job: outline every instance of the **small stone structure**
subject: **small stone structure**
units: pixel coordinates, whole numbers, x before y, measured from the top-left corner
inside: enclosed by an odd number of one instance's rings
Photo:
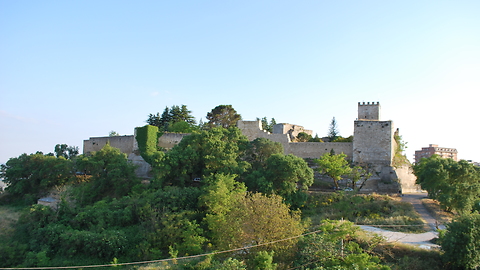
[[[46,206],[50,207],[55,210],[59,208],[58,207],[59,200],[53,197],[46,197],[38,199],[37,204]]]
[[[275,125],[272,133],[263,130],[261,121],[238,121],[237,126],[248,139],[252,141],[257,138],[266,138],[282,144],[285,154],[292,154],[302,158],[318,158],[323,154],[333,152],[337,154],[344,153],[353,163],[369,167],[374,172],[363,188],[363,192],[417,192],[421,190],[415,183],[415,178],[410,165],[403,165],[395,168],[393,162],[396,146],[395,136],[399,131],[394,129],[393,121],[380,121],[381,108],[379,102],[365,103],[358,102],[358,117],[354,122],[354,129],[353,142],[292,142],[299,133],[304,132],[311,135],[312,131],[298,125],[284,123]],[[84,154],[100,150],[108,141],[111,146],[119,148],[122,152],[127,154],[129,160],[137,165],[137,175],[147,178],[150,167],[140,155],[134,134],[129,136],[93,137],[84,141]],[[170,149],[181,141],[187,134],[166,133],[158,139],[158,145],[166,149]]]

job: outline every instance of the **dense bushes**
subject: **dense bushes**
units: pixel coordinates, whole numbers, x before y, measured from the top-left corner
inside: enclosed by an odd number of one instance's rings
[[[455,269],[478,269],[480,266],[480,214],[476,211],[475,213],[463,215],[453,222],[447,225],[447,231],[443,232],[440,241],[442,248],[445,251],[444,256],[445,263],[452,265]]]
[[[315,224],[324,219],[330,219],[334,220],[343,219],[351,221],[357,224],[370,225],[383,225],[387,230],[391,224],[396,231],[417,232],[423,231],[423,222],[419,215],[414,210],[411,204],[399,201],[388,196],[376,195],[357,195],[351,192],[334,192],[336,193],[318,194],[311,194],[308,199],[306,206],[302,211],[305,217],[310,217]],[[400,227],[394,225],[413,225]]]
[[[106,145],[103,149],[89,156],[82,155],[72,160],[52,157],[52,164],[69,164],[71,177],[60,181],[54,177],[59,170],[52,170],[52,178],[45,187],[62,184],[58,207],[29,205],[16,224],[13,236],[0,235],[1,267],[19,267],[81,265],[173,258],[221,250],[242,248],[242,250],[226,254],[194,259],[170,266],[170,269],[271,269],[297,266],[345,268],[385,268],[379,258],[371,253],[374,243],[359,242],[350,222],[340,223],[321,221],[327,218],[342,218],[357,222],[363,218],[378,221],[387,216],[404,214],[398,203],[384,197],[360,196],[341,192],[318,196],[307,196],[306,191],[313,181],[313,173],[304,160],[290,155],[284,155],[277,144],[262,140],[250,142],[234,128],[226,129],[215,128],[186,137],[178,146],[166,153],[154,151],[161,154],[150,160],[156,172],[151,185],[141,185],[134,173],[134,167],[119,150]],[[307,217],[312,217],[313,228],[319,228],[321,233],[301,238],[309,223]],[[19,187],[24,187],[25,174],[19,174]],[[29,161],[26,155],[15,162]],[[73,176],[73,171],[81,171],[81,175]],[[267,243],[282,240],[278,243]]]

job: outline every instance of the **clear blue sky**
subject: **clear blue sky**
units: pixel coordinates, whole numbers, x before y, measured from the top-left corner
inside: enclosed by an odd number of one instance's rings
[[[342,137],[352,135],[358,102],[381,102],[383,120],[393,120],[407,144],[407,156],[412,160],[414,151],[433,143],[458,149],[460,158],[480,161],[479,133],[480,59],[480,1],[196,1],[20,1],[0,0],[0,164],[23,153],[52,152],[55,145],[61,143],[82,147],[84,140],[94,136],[106,136],[112,129],[123,135],[132,134],[135,127],[144,125],[149,113],[162,112],[166,106],[186,104],[198,121],[217,105],[230,104],[247,120],[264,117],[303,126],[322,137],[327,134],[331,119],[335,116]]]

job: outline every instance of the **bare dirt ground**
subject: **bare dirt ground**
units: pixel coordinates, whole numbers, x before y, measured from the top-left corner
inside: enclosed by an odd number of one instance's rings
[[[412,204],[417,213],[421,216],[425,223],[429,226],[430,230],[429,232],[419,234],[396,232],[389,231],[374,227],[370,226],[360,226],[363,230],[373,232],[380,235],[385,237],[388,242],[399,242],[418,246],[422,248],[430,249],[433,248],[439,248],[439,246],[430,242],[433,239],[438,237],[437,229],[445,229],[445,226],[440,224],[434,217],[432,217],[422,203],[422,199],[428,197],[427,193],[412,193],[410,194],[404,194],[402,197],[402,201],[408,202]]]

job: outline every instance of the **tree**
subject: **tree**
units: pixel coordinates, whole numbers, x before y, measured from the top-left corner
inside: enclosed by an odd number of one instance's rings
[[[117,132],[113,130],[109,132],[109,137],[119,136],[121,135]]]
[[[78,155],[79,154],[79,150],[78,147],[74,146],[69,146],[66,144],[57,144],[54,149],[56,158],[57,157],[63,157],[66,159],[72,159]]]
[[[259,192],[266,194],[276,194],[281,196],[294,208],[302,207],[307,198],[305,191],[314,183],[313,171],[303,159],[293,155],[285,155],[280,153],[270,155],[263,164],[259,163],[252,163],[253,170],[248,172],[244,177],[245,183],[250,191]]]
[[[262,117],[264,118],[260,119],[257,116],[257,121],[260,120],[261,120],[262,125],[262,129],[271,133],[273,133],[273,126],[276,125],[276,120],[273,118],[271,118],[270,123],[268,122],[267,117]]]
[[[256,255],[253,262],[254,264],[254,270],[273,270],[277,269],[277,264],[273,262],[274,252],[261,251],[256,254]]]
[[[394,167],[400,167],[406,165],[410,165],[410,163],[406,156],[405,156],[404,152],[407,147],[406,145],[407,143],[403,141],[401,136],[398,133],[398,129],[397,131],[394,135],[394,139],[396,143],[395,146],[393,161],[392,162]]]
[[[162,131],[179,132],[176,130],[180,130],[180,132],[185,132],[185,130],[193,129],[196,124],[195,118],[191,115],[191,111],[184,105],[179,106],[174,104],[171,108],[166,107],[161,115],[158,113],[155,115],[150,113],[146,122],[150,125],[159,127],[159,130]],[[185,124],[177,125],[177,123],[187,123]],[[171,131],[172,126],[176,126]]]
[[[317,136],[319,135],[317,134],[316,133],[315,137],[312,138],[308,141],[311,142],[323,142],[323,140]]]
[[[158,126],[161,131],[167,131],[170,123],[172,120],[172,115],[169,108],[167,107],[166,106],[159,120],[159,126]],[[157,117],[159,114],[160,113],[157,113]]]
[[[237,124],[238,120],[241,120],[241,116],[235,110],[232,106],[233,105],[220,105],[211,110],[207,115],[206,117],[208,121],[209,119],[208,125],[211,127],[221,127],[226,128],[234,126]]]
[[[277,123],[275,119],[276,118],[271,118],[269,125],[269,130],[272,134],[273,133],[273,129],[274,127]]]
[[[239,195],[246,193],[246,188],[243,183],[237,182],[235,179],[235,175],[217,174],[206,177],[204,180],[206,184],[203,188],[204,193],[199,200],[200,207],[206,208],[206,215],[204,219],[210,232],[210,238],[216,239],[221,238],[222,227],[226,225],[226,215],[232,208]]]
[[[166,153],[164,161],[154,166],[159,166],[159,170],[163,172],[162,182],[180,186],[193,185],[193,179],[207,176],[218,173],[233,174],[239,175],[243,173],[250,167],[249,163],[241,159],[244,155],[248,143],[247,139],[238,128],[233,127],[228,129],[222,128],[215,128],[197,133],[192,134],[183,138],[181,142]]]
[[[162,122],[162,118],[160,115],[160,113],[155,114],[157,115],[151,114],[148,115],[148,119],[145,121],[150,125],[158,127],[162,127],[162,131],[164,128],[164,123]],[[168,116],[168,107],[166,107],[167,113]]]
[[[266,138],[256,138],[255,140],[251,141],[248,145],[245,156],[245,160],[249,162],[252,166],[252,170],[256,170],[262,167],[265,167],[267,159],[274,154],[283,154],[284,150],[282,144],[278,142],[275,142]]]
[[[217,248],[221,250],[225,250],[271,242],[277,240],[286,239],[295,236],[301,235],[304,229],[301,222],[299,213],[290,211],[289,207],[283,203],[281,197],[276,195],[266,196],[259,193],[249,193],[247,194],[238,194],[228,211],[224,214],[224,218],[217,220],[216,230],[214,232],[214,243]],[[244,251],[248,253],[255,251],[273,251],[282,259],[289,260],[293,246],[297,243],[297,238],[292,239],[258,247]]]
[[[436,155],[430,157],[421,159],[420,162],[413,167],[414,173],[417,177],[417,182],[422,188],[428,192],[430,198],[438,200],[443,207],[448,211],[455,210],[459,212],[470,212],[475,202],[480,195],[480,168],[473,165],[464,160],[457,162],[452,159],[444,159]]]
[[[194,125],[196,124],[195,118],[191,115],[192,111],[188,110],[186,105],[182,105],[180,106],[174,105],[170,110],[170,121],[168,122],[172,123],[185,122],[189,124]]]
[[[336,138],[340,136],[338,129],[336,119],[335,121],[335,117],[333,117],[332,121],[331,121],[328,134],[328,138],[329,138],[331,142],[335,141]]]
[[[315,162],[319,165],[318,170],[319,172],[328,176],[332,178],[334,182],[335,188],[339,188],[338,182],[342,177],[344,175],[351,173],[352,169],[350,168],[345,154],[334,154],[326,153],[319,158],[321,159],[315,159]]]
[[[313,171],[303,159],[293,155],[273,154],[267,159],[265,173],[266,178],[273,183],[273,189],[274,193],[284,196],[294,193],[298,190],[305,191],[312,185],[314,180],[313,175]]]
[[[371,176],[372,175],[368,168],[366,169],[361,166],[354,166],[351,171],[349,175],[349,176],[351,180],[352,189],[357,190],[355,189],[361,190],[365,183]],[[359,186],[357,185],[360,184]]]
[[[197,125],[189,123],[185,121],[179,121],[169,125],[168,131],[170,132],[177,133],[191,133],[195,132],[199,130],[199,128]]]
[[[50,189],[56,186],[62,185],[73,179],[74,175],[73,165],[71,161],[66,159],[62,156],[58,157],[43,154],[39,152],[31,155],[23,154],[18,157],[9,159],[6,163],[1,165],[1,175],[7,185],[6,190],[13,195],[25,198],[30,203],[39,198],[47,194]]]
[[[300,132],[297,136],[296,138],[296,142],[309,142],[313,140],[312,136],[304,132]]]
[[[339,136],[338,136],[331,142],[353,142],[353,136],[350,136],[346,138]]]
[[[100,151],[94,152],[92,156],[81,155],[77,160],[77,165],[80,171],[84,171],[91,176],[85,184],[81,185],[78,199],[83,203],[87,204],[92,203],[106,197],[119,198],[128,194],[131,190],[133,186],[140,183],[139,179],[135,176],[135,167],[127,158],[126,154],[122,153],[119,149],[111,146],[107,143]]]
[[[441,247],[444,252],[443,257],[447,264],[451,264],[456,269],[480,269],[480,214],[476,211],[475,213],[467,214],[460,217],[453,222],[446,225],[448,230],[440,235],[440,243]]]
[[[377,245],[379,241],[371,241],[374,242],[365,248],[366,243],[365,238],[360,236],[359,232],[359,227],[355,226],[352,222],[346,221],[338,221],[324,220],[318,229],[318,233],[307,235],[299,244],[299,251],[296,263],[302,266],[308,265],[309,269],[377,269],[386,270],[391,269],[387,266],[381,265],[378,257],[371,255],[372,251]],[[357,242],[363,242],[361,247]]]

